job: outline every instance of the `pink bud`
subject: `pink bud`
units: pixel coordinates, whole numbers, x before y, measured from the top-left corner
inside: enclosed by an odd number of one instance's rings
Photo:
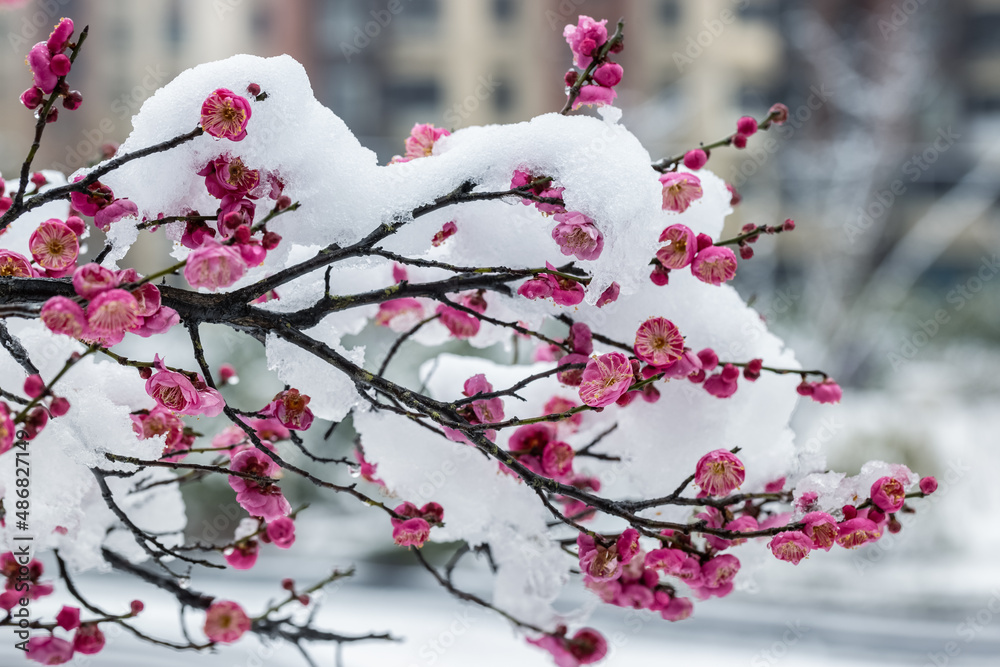
[[[709,235],[703,233],[699,233],[696,238],[697,246],[696,252],[700,252],[715,244],[712,239]]]
[[[845,520],[849,520],[853,519],[857,517],[858,511],[856,507],[849,505],[845,505],[842,509],[843,514]]]
[[[747,116],[743,116],[737,122],[737,132],[746,136],[750,136],[757,132],[758,128],[757,122],[754,118]]]
[[[568,70],[564,76],[564,82],[567,87],[572,87],[577,82],[579,75],[576,69]]]
[[[65,415],[69,410],[71,406],[70,402],[65,397],[55,397],[48,408],[54,417],[60,417]]]
[[[796,390],[799,395],[806,396],[811,396],[814,390],[813,384],[804,380],[797,386]]]
[[[769,110],[769,117],[773,123],[780,125],[787,121],[789,112],[787,106],[781,103],[775,103]]]
[[[931,476],[923,477],[919,482],[919,487],[922,493],[926,495],[934,493],[938,487],[938,483],[935,477]]]
[[[289,591],[293,591],[295,586],[294,580],[290,578],[284,578],[281,583],[281,587],[285,590]]]
[[[286,209],[291,205],[291,199],[286,195],[282,195],[276,200],[275,208],[278,212]]]
[[[52,108],[49,112],[46,118],[46,123],[55,123],[58,119],[58,108]]]
[[[43,92],[38,88],[33,86],[25,91],[20,97],[21,102],[27,109],[34,110],[43,102]]]
[[[699,170],[707,164],[708,157],[707,153],[701,149],[694,149],[684,154],[683,162],[686,168],[693,170]]]
[[[781,227],[782,231],[791,231],[795,229],[795,224],[794,220],[790,219],[786,219],[783,223]]]
[[[40,397],[45,390],[45,383],[38,374],[32,374],[27,377],[24,383],[24,391],[27,396],[34,399]]]
[[[130,610],[132,615],[136,615],[140,613],[144,610],[144,603],[140,600],[136,599],[131,601],[130,606]]]
[[[234,366],[228,363],[224,363],[220,365],[218,373],[220,381],[220,384],[234,384],[238,383],[238,377],[237,372]]]
[[[82,235],[86,230],[86,224],[80,217],[73,215],[66,218],[65,224],[69,227],[72,232],[78,236]]]
[[[282,238],[281,236],[274,232],[268,231],[263,235],[262,242],[263,247],[268,251],[272,250],[278,246]]]
[[[53,73],[57,76],[64,76],[69,73],[71,66],[71,62],[69,58],[63,54],[58,54],[51,59],[50,66]]]
[[[81,106],[83,99],[82,94],[78,91],[74,90],[65,95],[63,101],[63,107],[68,110],[72,111],[77,109]]]
[[[749,260],[754,256],[754,252],[753,248],[748,245],[741,245],[739,248],[740,257],[745,260]]]
[[[250,83],[247,87],[247,92],[251,95],[255,97],[259,95],[261,91],[261,87],[256,83]]]
[[[606,62],[598,67],[593,74],[594,79],[599,85],[610,88],[615,86],[622,80],[623,70],[621,66],[616,63],[610,62]]]
[[[741,133],[737,133],[732,136],[731,142],[734,147],[738,149],[742,149],[746,147],[747,143],[747,136]]]

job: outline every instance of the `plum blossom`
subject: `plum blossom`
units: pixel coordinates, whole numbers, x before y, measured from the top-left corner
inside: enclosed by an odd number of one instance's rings
[[[206,133],[217,138],[224,138],[234,141],[240,141],[247,136],[246,128],[252,112],[249,102],[244,98],[225,88],[220,88],[212,92],[204,101],[201,108],[201,126]]]
[[[4,249],[0,249],[0,277],[34,277],[34,272],[31,267],[29,260],[19,253]]]
[[[412,518],[397,522],[396,524],[395,520],[392,534],[395,544],[402,546],[408,546],[422,547],[425,542],[429,538],[430,526],[428,522],[422,518]]]
[[[146,392],[163,408],[180,414],[191,415],[204,415],[210,417],[216,416],[222,412],[224,401],[217,391],[207,386],[200,374],[185,375],[168,369],[157,354],[154,360],[154,367],[158,370],[147,379],[145,386]]]
[[[76,607],[63,606],[56,618],[56,622],[58,626],[67,631],[71,631],[80,626],[80,609]]]
[[[881,537],[881,532],[876,523],[870,519],[858,516],[840,522],[838,530],[837,544],[843,547],[852,549],[862,545],[870,541],[875,541]]]
[[[307,407],[310,400],[310,396],[302,394],[294,387],[277,394],[267,406],[260,410],[261,414],[275,417],[284,426],[290,429],[303,431],[308,429],[314,418],[312,411]]]
[[[612,352],[590,359],[582,375],[579,393],[581,399],[587,405],[593,407],[604,407],[616,401],[620,396],[626,392],[633,382],[633,372],[631,364],[625,355],[617,352]]]
[[[734,454],[724,449],[717,449],[703,456],[696,465],[694,483],[709,495],[718,496],[725,496],[740,486],[745,478],[745,469],[743,464]]]
[[[235,546],[225,549],[223,555],[228,565],[234,569],[243,570],[248,570],[253,568],[257,561],[259,554],[260,546],[257,540],[248,539],[239,541]]]
[[[232,643],[236,641],[251,628],[251,622],[241,606],[235,602],[222,600],[213,602],[209,607],[207,611],[205,623],[203,628],[206,635],[211,641],[219,643]]]
[[[413,127],[409,136],[405,141],[405,156],[394,156],[390,162],[392,164],[407,162],[414,159],[432,156],[434,145],[443,137],[450,136],[451,132],[444,128],[437,128],[432,124],[425,124],[417,123]]]
[[[547,634],[537,639],[527,639],[527,642],[551,653],[557,667],[576,667],[597,662],[606,656],[608,649],[608,643],[599,632],[590,628],[583,628],[577,631],[572,638],[565,637],[566,628],[561,626],[556,634]]]
[[[832,516],[823,512],[809,512],[801,519],[805,525],[802,531],[806,536],[812,540],[812,548],[817,549],[830,550],[839,535],[839,531],[836,519]]]
[[[724,597],[733,591],[733,581],[740,568],[740,561],[734,556],[730,554],[722,554],[707,561],[701,568],[701,583],[693,588],[697,596],[702,599],[706,599],[710,597]]]
[[[657,250],[656,257],[665,268],[673,270],[684,268],[693,262],[697,246],[695,235],[687,226],[680,224],[675,224],[664,229],[659,238],[659,242],[668,244]]]
[[[134,327],[139,321],[139,306],[132,294],[124,290],[116,288],[101,292],[91,299],[87,308],[87,322],[89,332],[98,336],[114,337],[120,335]]]
[[[28,639],[26,658],[44,665],[57,665],[66,663],[73,658],[74,648],[70,642],[53,636],[36,636]]]
[[[583,106],[603,106],[611,104],[617,98],[617,93],[614,89],[596,85],[587,85],[580,88],[579,93],[573,104],[573,109],[577,109]]]
[[[692,170],[698,170],[704,167],[708,159],[708,155],[706,151],[701,149],[694,149],[685,153],[683,160],[685,167]]]
[[[266,534],[271,541],[279,548],[284,549],[288,549],[294,544],[295,538],[295,525],[293,520],[287,517],[280,517],[267,523]]]
[[[919,479],[919,487],[922,494],[929,495],[935,492],[938,487],[938,483],[935,477],[930,476]]]
[[[278,486],[272,482],[262,486],[257,481],[232,475],[228,479],[230,486],[237,492],[236,501],[253,516],[261,517],[266,521],[272,521],[289,514],[291,507]],[[234,455],[230,465],[230,471],[245,473],[264,478],[273,477],[279,469],[276,463],[266,454],[256,449],[246,449]]]
[[[592,63],[594,52],[608,40],[607,20],[595,21],[592,17],[580,15],[576,26],[570,25],[565,26],[563,34],[573,53],[575,66],[582,69],[587,68]]]
[[[777,559],[789,562],[796,565],[809,554],[813,547],[813,540],[801,531],[786,531],[774,536],[767,546]]]
[[[76,262],[79,255],[79,243],[77,235],[63,222],[54,218],[45,221],[33,232],[29,240],[29,249],[34,259],[47,273],[51,277],[55,278],[62,277]]]
[[[699,280],[715,285],[719,285],[732,279],[735,275],[737,264],[735,255],[730,248],[718,246],[711,246],[698,252],[691,265],[691,271]]]
[[[559,224],[552,230],[552,236],[560,248],[563,255],[572,255],[581,260],[596,260],[601,254],[604,244],[603,236],[588,216],[578,212],[557,213],[554,218]]]
[[[457,224],[453,221],[449,221],[444,224],[441,230],[436,233],[432,238],[432,246],[437,247],[441,246],[445,241],[457,232]]]
[[[563,187],[554,187],[550,181],[546,184],[539,184],[530,188],[530,192],[537,197],[549,199],[561,199],[565,190]],[[523,188],[541,178],[525,170],[516,169],[510,184],[511,189]],[[522,199],[521,204],[529,206],[533,204],[541,213],[547,215],[552,214],[565,213],[566,209],[562,204],[530,201],[530,199]]]
[[[83,308],[73,300],[63,296],[55,296],[47,300],[41,309],[40,318],[47,327],[54,333],[66,335],[77,339],[88,332],[87,320]]]
[[[610,286],[600,295],[595,305],[599,308],[614,302],[618,299],[620,292],[620,285],[616,282],[612,282]]]
[[[222,199],[230,195],[246,196],[256,198],[254,192],[260,183],[260,174],[259,170],[248,168],[240,157],[230,157],[227,153],[209,161],[197,174],[205,177],[205,183],[207,191],[215,198]]]
[[[184,270],[185,279],[194,287],[215,290],[230,286],[242,277],[247,269],[247,264],[237,249],[230,246],[226,246],[213,239],[206,239],[201,247],[195,250],[189,255]]]
[[[880,478],[873,483],[870,494],[871,498],[873,504],[884,511],[890,513],[896,512],[900,510],[905,502],[906,491],[903,483],[896,478],[887,476]]]
[[[684,172],[670,172],[660,176],[659,180],[662,186],[662,209],[680,213],[686,211],[693,202],[702,198],[703,192],[700,179],[695,175]]]
[[[641,324],[637,331],[634,346],[635,355],[642,361],[655,366],[665,366],[679,360],[684,351],[684,339],[677,327],[670,321],[661,317],[651,317]]]
[[[0,455],[11,449],[15,438],[16,430],[16,426],[12,420],[8,405],[4,402],[0,401]]]
[[[105,642],[105,636],[96,623],[84,623],[79,627],[74,635],[73,644],[73,648],[76,652],[87,655],[95,654],[99,652],[104,648]]]
[[[731,364],[725,364],[723,368],[720,372],[708,377],[704,382],[704,387],[707,392],[718,398],[727,398],[733,395],[738,387],[738,379],[740,374],[738,368]]]
[[[379,326],[385,326],[397,332],[402,332],[412,327],[423,317],[424,307],[418,299],[406,297],[387,301],[380,304],[374,322]]]

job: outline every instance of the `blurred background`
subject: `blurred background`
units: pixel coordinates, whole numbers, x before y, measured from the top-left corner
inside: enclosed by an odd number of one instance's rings
[[[872,457],[898,461],[943,480],[938,502],[928,503],[900,536],[871,549],[813,558],[796,568],[769,561],[745,581],[746,594],[700,606],[688,624],[641,623],[616,645],[612,664],[661,654],[668,644],[679,660],[695,655],[702,664],[1000,665],[1000,574],[996,512],[1000,507],[1000,351],[1000,123],[1000,0],[386,0],[43,0],[0,3],[0,33],[10,51],[0,59],[0,172],[11,178],[23,158],[33,118],[15,99],[30,81],[23,55],[65,14],[92,31],[71,79],[85,103],[49,128],[36,165],[70,172],[99,158],[102,144],[120,142],[130,133],[130,118],[153,92],[189,66],[243,52],[266,56],[289,53],[305,65],[318,99],[331,108],[383,162],[400,151],[415,121],[446,127],[515,122],[559,109],[564,101],[562,78],[571,60],[561,29],[581,14],[626,22],[623,83],[618,87],[624,122],[657,159],[731,134],[740,115],[763,116],[774,101],[790,108],[788,123],[752,137],[746,150],[714,150],[708,165],[743,195],[726,228],[796,219],[797,231],[758,242],[754,260],[743,263],[735,285],[810,368],[824,367],[846,387],[844,403],[833,408],[803,405],[795,419],[803,457],[824,453],[832,467],[851,473]],[[315,539],[301,547],[302,569],[369,555],[357,590],[345,587],[348,609],[332,603],[337,622],[390,628],[382,619],[400,619],[412,645],[387,654],[351,648],[346,664],[484,664],[509,655],[533,665],[547,662],[483,614],[468,633],[450,631],[463,609],[439,592],[415,590],[408,559],[365,528],[353,507],[336,505],[346,542]],[[269,399],[274,379],[240,386],[248,401]],[[202,539],[209,523],[192,503],[191,536]],[[599,624],[632,628],[624,615],[602,610]],[[263,369],[263,362],[231,341],[228,350]],[[448,631],[452,649],[421,652]],[[403,598],[380,597],[389,586],[403,591]],[[789,635],[796,622],[809,629]],[[264,664],[286,664],[268,655]],[[470,587],[484,584],[470,573]]]

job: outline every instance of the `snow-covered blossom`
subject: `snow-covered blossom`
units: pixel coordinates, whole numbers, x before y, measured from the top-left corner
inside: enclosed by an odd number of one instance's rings
[[[393,156],[391,163],[398,163],[407,162],[414,159],[431,156],[435,143],[443,137],[450,136],[450,132],[444,128],[438,128],[431,124],[416,123],[413,127],[410,134],[405,141],[405,156]]]
[[[531,193],[537,197],[549,199],[561,199],[565,190],[563,187],[555,187],[550,180],[548,184],[536,185],[530,189]],[[546,215],[561,213],[565,213],[566,209],[562,204],[542,202],[535,202],[529,199],[522,199],[521,204],[529,206],[533,204],[540,212]],[[517,169],[514,173],[510,185],[511,189],[524,188],[540,178],[525,170]]]
[[[249,102],[244,98],[225,88],[219,88],[214,91],[204,101],[201,108],[201,126],[207,134],[219,138],[224,138],[234,141],[240,141],[247,136],[246,128],[252,113]]]
[[[445,241],[457,232],[457,224],[453,221],[445,222],[440,231],[436,232],[432,239],[432,246],[437,247],[441,246]]]
[[[260,183],[260,174],[259,170],[248,168],[240,157],[234,157],[224,154],[208,162],[204,168],[197,172],[199,176],[204,176],[206,188],[211,196],[221,199],[231,195],[248,196],[255,199],[254,191]]]
[[[559,213],[555,215],[555,219],[558,223],[552,232],[552,236],[560,248],[563,255],[572,255],[581,260],[596,260],[600,255],[604,246],[603,236],[595,225],[593,220],[584,214],[575,212]]]
[[[237,249],[224,245],[213,239],[206,239],[201,247],[191,253],[184,268],[184,275],[186,279],[193,287],[214,290],[230,286],[242,277],[246,271],[248,265]]]

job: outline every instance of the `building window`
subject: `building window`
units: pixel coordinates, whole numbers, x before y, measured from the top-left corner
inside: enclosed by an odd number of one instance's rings
[[[177,52],[184,39],[184,27],[180,4],[178,0],[172,0],[167,7],[166,17],[164,27],[166,34],[166,40],[172,51]]]
[[[407,111],[415,109],[433,109],[437,107],[440,101],[441,93],[438,81],[431,79],[414,81],[410,80],[404,80],[388,83],[384,90],[384,98],[389,108],[395,111]]]

